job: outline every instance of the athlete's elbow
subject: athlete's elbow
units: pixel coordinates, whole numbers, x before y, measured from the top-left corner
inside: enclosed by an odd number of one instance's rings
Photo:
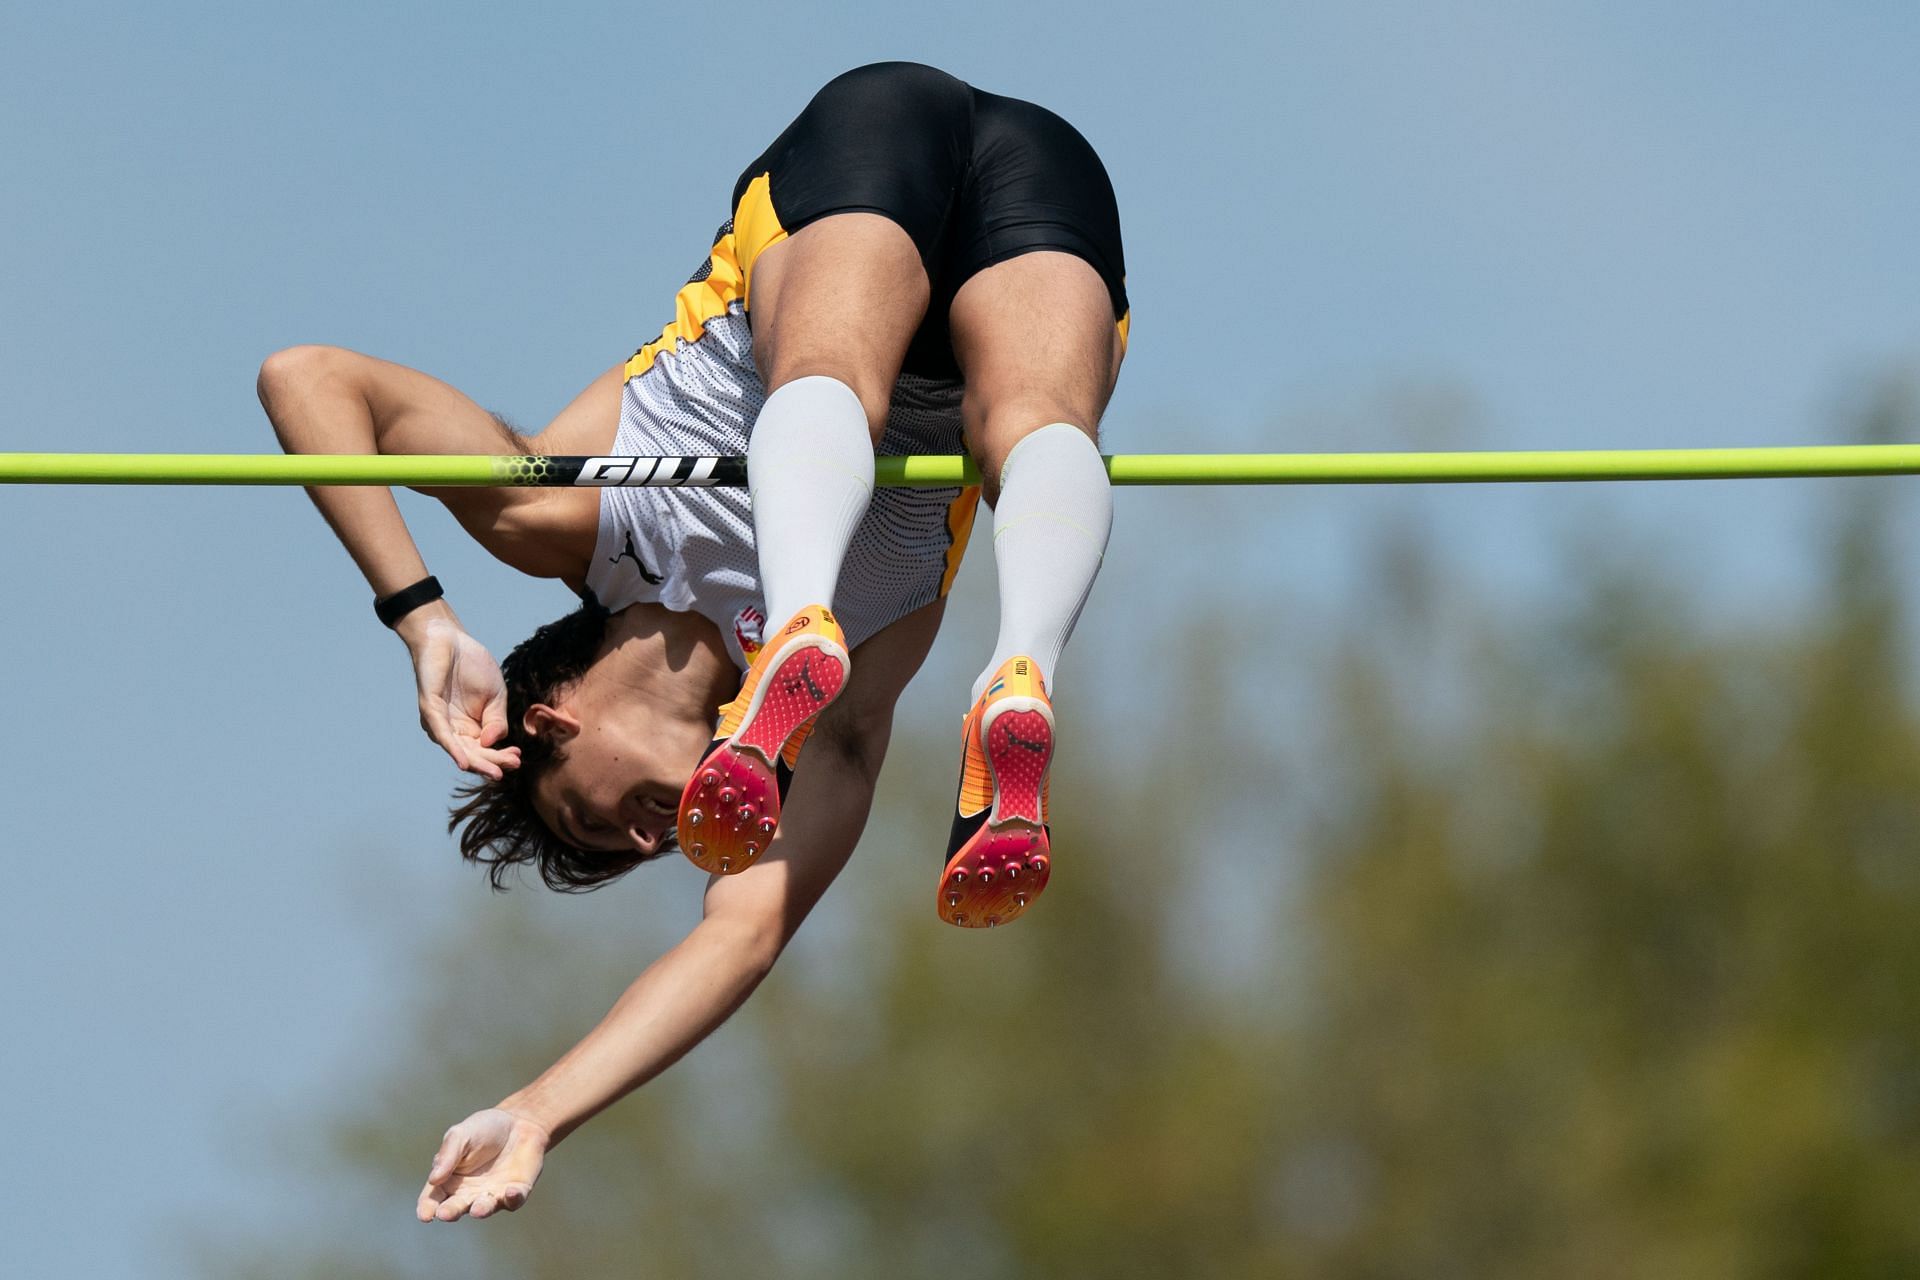
[[[262,362],[256,380],[256,392],[283,445],[290,451],[299,451],[296,441],[290,437],[290,425],[296,407],[320,386],[343,375],[346,362],[352,354],[340,348],[314,344],[302,344],[276,351]]]
[[[313,344],[301,344],[275,351],[262,362],[256,379],[256,392],[263,406],[271,409],[274,403],[297,391],[324,368],[332,348]]]

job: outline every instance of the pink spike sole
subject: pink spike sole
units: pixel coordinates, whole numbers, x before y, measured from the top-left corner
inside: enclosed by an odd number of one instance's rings
[[[985,752],[994,784],[994,801],[988,822],[954,855],[942,872],[936,907],[942,920],[966,928],[991,928],[1015,920],[1031,906],[1050,881],[1050,846],[1043,809],[1045,782],[1053,748],[1053,727],[1043,713],[1016,709],[995,717],[986,728]]]
[[[840,692],[848,675],[843,661],[817,648],[806,647],[786,658],[765,679],[746,720],[730,739],[713,749],[688,782],[681,798],[677,831],[682,852],[701,869],[714,874],[735,874],[754,864],[771,844],[780,819],[781,801],[775,765],[789,740]]]

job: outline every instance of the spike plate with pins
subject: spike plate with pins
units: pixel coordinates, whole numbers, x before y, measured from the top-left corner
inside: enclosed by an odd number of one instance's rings
[[[950,868],[941,880],[939,914],[953,924],[971,928],[989,928],[1008,923],[1020,916],[1046,887],[1050,873],[1050,854],[1046,828],[1014,820],[996,828],[990,838],[980,842],[960,864]]]

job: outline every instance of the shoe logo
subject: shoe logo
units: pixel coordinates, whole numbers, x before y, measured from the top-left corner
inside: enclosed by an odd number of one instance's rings
[[[1017,732],[1009,725],[1005,733],[1010,744],[1023,748],[1037,754],[1045,754],[1049,748],[1045,741],[1029,741],[1019,737]]]
[[[657,585],[664,581],[662,577],[652,572],[638,554],[631,530],[625,533],[625,548],[619,555],[609,558],[609,563],[617,565],[621,561],[628,558],[633,559],[643,580],[651,585]]]
[[[1029,662],[1024,659],[1017,659],[1015,665],[1015,674],[1023,677],[1029,675]]]
[[[791,693],[804,688],[816,703],[823,702],[827,699],[827,693],[816,683],[811,674],[813,655],[808,655],[802,662],[797,675],[784,680],[784,691]]]
[[[783,635],[791,635],[803,630],[811,624],[812,620],[810,615],[803,613],[796,616],[783,631]]]

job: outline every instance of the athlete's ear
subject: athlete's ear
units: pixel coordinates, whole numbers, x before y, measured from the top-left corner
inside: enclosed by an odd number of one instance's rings
[[[536,703],[528,707],[523,718],[523,730],[534,737],[553,736],[563,741],[579,734],[582,728],[581,722],[571,713],[544,703]]]

